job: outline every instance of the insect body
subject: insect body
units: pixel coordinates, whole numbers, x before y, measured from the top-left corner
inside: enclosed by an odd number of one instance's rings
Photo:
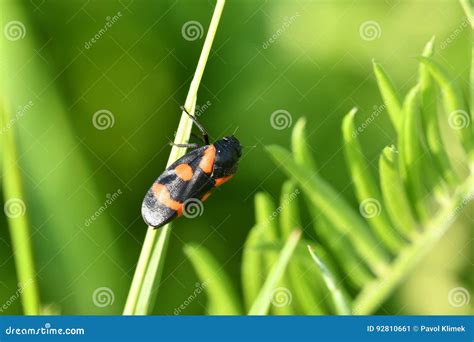
[[[205,201],[210,195],[212,190],[229,180],[235,173],[237,169],[237,164],[241,155],[241,146],[239,140],[232,135],[219,140],[210,145],[207,133],[194,116],[186,112],[201,131],[205,142],[205,146],[199,147],[194,144],[176,145],[180,147],[191,147],[195,148],[168,167],[157,179],[147,193],[142,203],[142,216],[147,225],[155,228],[159,228],[182,214],[186,209],[186,201],[196,200]]]

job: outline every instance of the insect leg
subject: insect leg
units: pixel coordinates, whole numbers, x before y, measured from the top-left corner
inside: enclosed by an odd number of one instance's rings
[[[192,120],[196,125],[201,132],[203,139],[206,145],[209,145],[209,137],[207,132],[202,125],[197,119],[194,115],[192,115],[188,112],[184,106],[181,106],[181,108]]]

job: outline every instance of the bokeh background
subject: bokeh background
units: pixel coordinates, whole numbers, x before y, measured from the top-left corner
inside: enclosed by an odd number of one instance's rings
[[[28,108],[14,126],[25,191],[27,212],[31,225],[42,302],[54,306],[61,314],[121,314],[146,230],[139,210],[146,190],[165,167],[180,113],[201,49],[214,6],[214,2],[185,0],[167,1],[124,0],[118,1],[22,1],[2,0],[2,31],[8,21],[19,21],[25,26],[24,38],[14,41],[1,37],[2,73],[2,96],[12,108]],[[204,215],[192,220],[181,218],[174,226],[155,314],[171,314],[194,290],[198,278],[182,250],[187,242],[200,243],[212,252],[238,285],[240,277],[241,248],[254,221],[253,202],[255,192],[265,190],[277,200],[284,177],[262,149],[268,143],[288,146],[292,124],[304,115],[312,147],[322,175],[352,203],[356,204],[342,150],[340,126],[343,117],[353,105],[361,108],[357,121],[363,122],[382,101],[372,71],[372,59],[382,63],[403,95],[416,82],[417,57],[428,40],[436,34],[436,58],[446,66],[466,90],[470,60],[469,30],[461,8],[456,1],[395,0],[353,1],[262,1],[238,0],[226,4],[196,102],[201,108],[200,119],[214,140],[238,129],[237,136],[246,147],[238,175],[206,202]],[[450,289],[467,280],[472,268],[472,232],[466,224],[457,224],[380,310],[379,314],[442,314],[463,313],[462,309],[449,305],[447,295]],[[7,220],[2,216],[0,223],[0,303],[10,297],[18,289]],[[394,141],[394,133],[385,115],[380,115],[360,136],[374,172],[381,149]],[[94,305],[91,294],[100,287],[113,289],[114,303],[104,308]],[[277,110],[287,110],[293,122],[285,130],[272,128],[270,117]],[[185,308],[182,314],[204,314],[206,298],[202,295]],[[190,20],[199,23],[205,31],[190,39],[182,30]],[[21,303],[17,299],[2,314],[21,314]],[[86,223],[111,197],[115,200],[91,223]],[[105,129],[92,119],[97,112],[106,114]],[[363,23],[375,23],[375,33],[362,32]],[[466,211],[462,220],[472,220],[472,211]]]

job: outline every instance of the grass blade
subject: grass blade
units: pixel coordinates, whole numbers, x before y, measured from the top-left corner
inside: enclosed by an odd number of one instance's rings
[[[367,220],[373,229],[373,231],[390,251],[394,253],[400,249],[402,245],[402,240],[398,234],[393,230],[390,220],[381,205],[382,201],[382,197],[379,189],[372,176],[367,169],[367,162],[357,137],[354,133],[356,130],[354,120],[357,108],[353,108],[344,118],[342,128],[344,140],[344,149],[347,164],[350,170],[357,197],[361,205],[367,201],[377,204],[380,209],[373,214],[367,215]]]
[[[296,186],[296,182],[290,180],[283,183],[280,201],[280,213],[279,218],[282,238],[285,240],[296,227],[301,227],[301,223],[300,219],[299,208],[297,198],[300,193],[299,189]]]
[[[242,315],[242,310],[239,298],[230,280],[225,272],[219,265],[213,256],[204,248],[193,244],[189,244],[183,250],[193,265],[203,284],[205,284],[205,288],[208,295],[208,301],[207,310],[209,315]]]
[[[394,147],[386,147],[381,154],[379,161],[380,180],[384,204],[391,219],[395,226],[402,235],[408,239],[412,239],[416,231],[417,223],[413,215],[408,198],[404,189],[404,185],[399,171],[398,162],[398,155]]]
[[[312,258],[316,264],[320,271],[323,279],[326,285],[332,300],[336,313],[340,315],[347,315],[351,313],[350,306],[338,285],[333,275],[328,269],[325,265],[318,257],[308,244],[308,250]]]
[[[9,128],[3,134],[2,144],[3,150],[3,189],[5,201],[5,205],[4,210],[7,218],[12,244],[17,274],[19,282],[18,286],[21,291],[21,295],[23,310],[25,315],[39,315],[40,303],[31,239],[31,234],[26,211],[25,199],[23,191],[22,178],[19,166],[13,128]],[[4,124],[10,121],[9,109],[3,104],[0,123],[3,128]]]
[[[305,129],[306,119],[302,116],[296,123],[293,129],[292,134],[291,140],[292,146],[292,150],[294,154],[294,158],[296,162],[307,167],[316,172],[317,168],[317,165],[313,157],[313,155],[309,145],[307,141]]]
[[[264,315],[268,313],[274,294],[273,292],[284,273],[301,236],[301,231],[296,230],[291,233],[276,262],[273,266],[262,288],[249,311],[249,315]]]
[[[391,120],[392,124],[397,132],[399,131],[401,123],[401,116],[402,104],[397,94],[394,86],[388,75],[385,71],[381,65],[373,61],[373,68],[377,81],[380,91],[388,113]]]
[[[158,230],[149,227],[147,233],[134,276],[124,310],[124,315],[141,314],[148,314],[152,309],[154,302],[153,298],[156,294],[156,286],[160,281],[169,238],[171,231],[171,225],[169,224]],[[217,0],[213,15],[193,79],[191,83],[185,103],[185,107],[193,114],[194,112],[198,90],[217,29],[225,2],[225,0]],[[192,121],[183,110],[174,143],[179,144],[187,143],[191,133],[192,125]],[[185,149],[173,146],[168,161],[168,166],[185,154]]]
[[[342,198],[320,177],[295,163],[292,158],[291,154],[286,150],[278,146],[268,146],[266,149],[279,166],[281,166],[287,175],[294,178],[308,197],[332,223],[335,228],[340,228],[342,232],[349,236],[359,254],[376,274],[382,274],[387,265],[387,255],[376,240],[370,233],[364,222]]]

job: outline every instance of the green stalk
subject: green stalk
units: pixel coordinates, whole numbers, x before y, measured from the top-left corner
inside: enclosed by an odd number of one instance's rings
[[[124,315],[141,315],[150,313],[153,307],[154,301],[154,297],[161,278],[169,239],[171,232],[171,223],[158,230],[148,226],[148,229],[128,296],[124,311]],[[217,1],[208,31],[192,82],[191,83],[185,103],[185,107],[192,114],[194,112],[198,90],[217,29],[225,2],[225,0],[217,0]],[[192,125],[192,121],[183,110],[174,143],[179,144],[187,143],[191,133]],[[168,166],[185,154],[186,149],[173,146],[167,164]]]
[[[5,202],[5,206],[4,210],[6,214],[12,242],[14,258],[19,282],[18,286],[18,290],[21,294],[23,310],[25,315],[39,315],[40,311],[40,302],[33,255],[30,231],[26,213],[27,209],[25,203],[20,170],[18,163],[18,157],[16,149],[13,127],[8,128],[4,126],[10,119],[9,111],[4,104],[1,117],[1,127],[7,130],[3,132],[3,188]]]

